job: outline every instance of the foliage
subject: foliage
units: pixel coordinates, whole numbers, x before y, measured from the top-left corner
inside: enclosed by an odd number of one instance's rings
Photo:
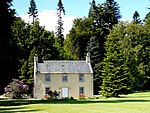
[[[12,81],[13,82],[9,83],[10,84],[6,86],[5,89],[5,96],[8,97],[15,99],[19,99],[23,97],[21,96],[26,93],[27,93],[29,87],[21,81],[17,79],[12,79]]]
[[[46,59],[44,60],[51,59],[59,59],[59,51],[58,51],[56,46],[55,45],[55,39],[54,34],[48,31],[46,31],[44,27],[40,26],[38,21],[35,21],[34,25],[31,25],[26,23],[20,18],[16,18],[12,27],[14,39],[14,41],[13,41],[16,46],[16,51],[18,51],[16,54],[16,58],[19,62],[17,63],[18,67],[18,75],[19,75],[21,80],[30,86],[30,92],[32,92],[33,84],[33,58],[36,53],[40,59]]]
[[[105,52],[104,43],[106,41],[106,37],[109,33],[113,26],[118,23],[120,18],[121,18],[119,7],[117,3],[113,0],[107,0],[102,4],[96,4],[95,0],[91,0],[93,1],[89,4],[91,5],[89,10],[88,17],[80,18],[74,20],[72,29],[70,31],[65,41],[64,49],[66,54],[65,54],[68,59],[83,59],[84,61],[86,53],[89,52],[91,53],[91,61],[93,69],[94,75],[94,88],[95,90],[94,92],[96,95],[99,89],[98,87],[101,85],[100,77],[101,73],[102,72],[98,71],[102,69],[101,62],[103,61]],[[87,49],[88,46],[88,51]]]
[[[102,89],[101,93],[105,96],[115,96],[121,94],[128,93],[131,91],[137,91],[142,90],[149,87],[145,87],[149,84],[149,74],[148,76],[149,70],[149,57],[150,59],[149,52],[149,33],[145,28],[145,27],[139,24],[138,25],[130,23],[131,24],[126,23],[122,23],[114,27],[114,28],[109,35],[106,42],[106,52],[107,50],[106,56],[103,63],[103,67],[102,74],[103,72],[102,80],[103,78],[103,83],[101,87]],[[124,89],[122,92],[122,88]],[[113,94],[117,92],[117,94]]]
[[[138,12],[136,10],[135,13],[133,15],[133,23],[138,24],[142,23],[141,22],[140,17],[139,19],[140,16]]]
[[[110,34],[108,35],[106,43],[105,42],[106,48],[106,57],[105,57],[103,62],[102,79],[102,83],[103,81],[101,88],[102,90],[100,92],[103,96],[108,97],[117,97],[121,94],[125,94],[129,92],[130,88],[130,84],[128,83],[128,79],[129,77],[126,72],[126,68],[124,62],[124,55],[122,54],[123,48],[120,48],[122,44],[124,36],[122,36],[122,34],[125,28],[124,25],[120,24],[112,30]]]
[[[64,49],[68,57],[74,59],[85,59],[86,49],[87,43],[89,40],[91,36],[90,25],[91,27],[91,21],[89,19],[85,18],[81,19],[83,18],[79,18],[74,20],[72,29],[71,29],[69,34],[67,36],[65,42]]]
[[[1,73],[5,74],[5,76],[0,76],[1,81],[0,84],[0,94],[2,94],[4,90],[4,87],[12,80],[10,79],[16,75],[16,68],[17,66],[15,64],[16,61],[15,56],[15,48],[12,42],[13,36],[12,38],[12,33],[11,26],[13,22],[15,13],[15,11],[16,10],[12,9],[12,0],[1,0],[0,3],[0,67],[1,67],[0,69]]]
[[[57,11],[58,19],[58,23],[56,35],[58,36],[59,40],[56,41],[60,41],[59,42],[62,48],[64,42],[63,29],[64,31],[63,26],[62,14],[65,15],[65,10],[63,6],[63,4],[61,0],[59,0],[58,4],[57,7],[58,5]]]
[[[94,81],[93,79],[94,83],[94,94],[97,94],[100,89],[99,90],[99,86],[101,85],[101,80],[99,75],[100,75],[99,71],[101,67],[100,66],[100,61],[102,61],[102,57],[100,53],[100,49],[102,48],[99,47],[99,43],[97,39],[95,38],[97,37],[91,37],[90,40],[87,45],[87,49],[88,53],[90,53],[91,66],[93,67],[93,77]]]
[[[105,27],[110,30],[111,28],[112,30],[113,25],[118,24],[119,20],[121,17],[119,7],[116,1],[114,0],[106,0],[104,4],[104,11],[106,11],[106,14],[104,22],[105,20]]]
[[[58,98],[60,94],[60,92],[55,91],[57,90],[53,91],[51,89],[48,93],[48,94],[50,97],[50,99],[58,99]]]
[[[29,13],[28,11],[29,17],[32,17],[32,22],[34,25],[35,20],[37,20],[38,14],[38,12],[36,4],[34,0],[31,0],[30,2]]]
[[[34,26],[31,26],[29,30],[28,28],[30,34],[28,38],[27,40],[26,38],[27,46],[27,47],[29,47],[24,49],[29,50],[28,52],[28,56],[27,57],[22,59],[22,63],[23,63],[21,67],[21,74],[20,78],[32,88],[33,88],[33,67],[34,69],[33,61],[34,55],[37,54],[39,58],[39,59],[43,60],[42,59],[48,60],[46,59],[57,59],[59,54],[59,52],[58,52],[56,47],[55,46],[54,47],[55,43],[54,35],[44,29],[43,27],[39,26],[39,22],[35,22]]]

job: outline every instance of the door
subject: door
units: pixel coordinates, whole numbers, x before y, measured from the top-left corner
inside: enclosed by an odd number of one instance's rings
[[[69,96],[69,89],[67,88],[62,88],[61,93],[62,98],[68,98]]]

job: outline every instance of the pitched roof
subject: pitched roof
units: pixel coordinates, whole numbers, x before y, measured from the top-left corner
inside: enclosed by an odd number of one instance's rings
[[[58,60],[56,61],[44,61],[40,62],[37,64],[38,70],[40,73],[93,73],[90,63],[88,63],[85,61],[64,61]]]

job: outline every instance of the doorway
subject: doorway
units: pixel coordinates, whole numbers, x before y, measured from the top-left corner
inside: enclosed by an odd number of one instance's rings
[[[66,87],[61,89],[61,94],[62,98],[68,98],[69,96],[69,89]]]

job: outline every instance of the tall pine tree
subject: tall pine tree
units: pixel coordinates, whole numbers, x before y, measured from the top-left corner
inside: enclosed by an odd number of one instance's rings
[[[28,15],[29,13],[29,17],[32,17],[32,24],[34,24],[35,20],[39,19],[38,18],[38,12],[36,4],[34,0],[31,0],[30,3],[29,10]]]
[[[59,41],[61,46],[63,46],[64,40],[63,29],[64,31],[63,24],[62,16],[65,15],[65,11],[62,1],[63,0],[59,0],[58,4],[57,7],[58,5],[57,11],[58,19],[58,23],[56,35],[57,35],[59,39],[57,40]]]
[[[142,23],[141,22],[139,13],[136,11],[135,12],[133,15],[133,23],[138,24]]]
[[[102,61],[102,57],[103,58],[100,53],[100,49],[101,49],[99,45],[99,43],[96,37],[94,36],[95,37],[91,37],[90,40],[87,45],[87,52],[90,53],[90,57],[91,63],[93,70],[93,74],[94,82],[93,80],[94,84],[94,94],[98,94],[98,91],[101,89],[99,87],[101,83],[101,80],[99,74],[100,74],[99,71],[101,69],[100,65],[100,61]]]

